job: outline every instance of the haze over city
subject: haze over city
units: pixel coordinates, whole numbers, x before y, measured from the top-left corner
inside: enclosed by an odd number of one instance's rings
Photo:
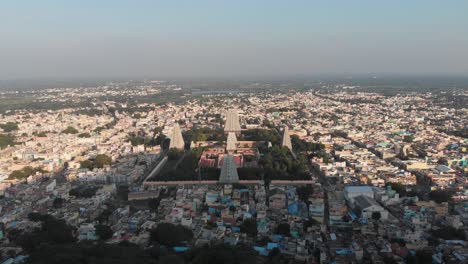
[[[468,264],[468,26],[468,1],[374,0],[282,1],[278,0],[196,1],[103,0],[97,1],[24,0],[0,2],[0,264],[427,264]]]
[[[465,75],[468,71],[468,1],[437,1],[433,0],[397,1],[207,1],[60,1],[56,0],[30,1],[4,1],[0,6],[0,79],[91,77],[206,77],[299,76],[373,74],[436,75]]]

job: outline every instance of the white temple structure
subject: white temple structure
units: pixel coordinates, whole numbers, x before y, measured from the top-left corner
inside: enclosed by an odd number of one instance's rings
[[[285,126],[284,129],[282,141],[282,147],[287,147],[292,153],[292,145],[288,126]]]
[[[171,136],[169,149],[173,149],[173,148],[177,149],[182,150],[184,149],[185,143],[183,139],[179,124],[177,123],[175,123],[175,124],[172,131],[172,136]]]
[[[234,161],[234,157],[232,155],[228,154],[224,156],[224,160],[222,165],[221,172],[219,180],[220,183],[225,184],[229,184],[239,182],[239,178],[236,165]]]
[[[230,132],[234,132],[236,135],[240,135],[241,131],[240,123],[239,121],[239,117],[237,111],[233,109],[229,109],[226,115],[226,121],[224,129],[224,131],[226,134]]]
[[[229,132],[228,135],[227,140],[227,144],[226,148],[227,152],[231,154],[235,152],[237,148],[236,146],[237,142],[237,140],[236,136],[234,132]]]

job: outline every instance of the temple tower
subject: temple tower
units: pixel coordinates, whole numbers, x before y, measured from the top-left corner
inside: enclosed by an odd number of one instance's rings
[[[287,147],[292,153],[292,145],[288,126],[285,126],[284,129],[282,141],[282,147]]]
[[[241,131],[240,123],[239,121],[239,117],[237,111],[233,109],[229,109],[226,115],[226,121],[224,129],[225,134],[228,134],[229,132],[233,132],[237,135],[240,135]]]
[[[179,124],[177,123],[175,123],[175,124],[172,131],[172,136],[171,136],[169,149],[173,149],[173,148],[177,149],[182,150],[184,149],[185,143],[183,139]]]
[[[234,161],[234,157],[232,155],[228,154],[224,155],[224,159],[219,180],[220,183],[224,184],[228,184],[235,183],[239,182],[239,178],[236,165]]]

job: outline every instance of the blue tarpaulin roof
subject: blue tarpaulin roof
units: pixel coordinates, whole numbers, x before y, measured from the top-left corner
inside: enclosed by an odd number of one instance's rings
[[[175,252],[184,252],[189,250],[189,248],[187,247],[175,247],[173,248]]]
[[[267,249],[270,250],[274,249],[275,248],[279,248],[279,244],[277,243],[269,242],[267,245]]]

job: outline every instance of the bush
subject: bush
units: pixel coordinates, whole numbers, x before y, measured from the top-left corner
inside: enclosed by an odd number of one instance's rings
[[[71,126],[68,126],[64,131],[63,129],[62,133],[67,134],[77,134],[78,132],[78,130]]]

